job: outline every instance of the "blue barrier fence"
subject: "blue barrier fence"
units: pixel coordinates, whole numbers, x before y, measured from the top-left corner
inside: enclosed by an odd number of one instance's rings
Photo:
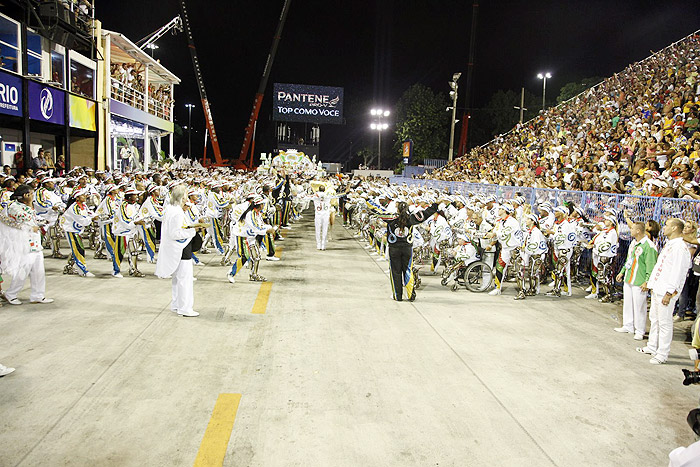
[[[700,201],[687,199],[641,196],[596,192],[570,191],[553,189],[498,185],[478,183],[444,181],[438,180],[411,179],[400,177],[391,177],[390,182],[394,184],[405,184],[411,186],[417,185],[440,190],[453,194],[467,195],[469,193],[494,195],[500,199],[511,199],[517,196],[522,196],[534,207],[543,202],[548,201],[556,206],[566,202],[570,202],[581,207],[589,218],[597,220],[602,219],[604,210],[609,207],[615,208],[621,214],[626,210],[631,213],[630,217],[634,220],[646,221],[652,219],[660,223],[665,219],[671,217],[676,217],[686,220],[700,221]],[[624,231],[623,223],[619,227]]]

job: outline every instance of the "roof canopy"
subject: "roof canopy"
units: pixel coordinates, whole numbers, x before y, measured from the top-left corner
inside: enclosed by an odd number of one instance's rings
[[[150,67],[149,78],[149,82],[159,83],[178,84],[182,81],[175,75],[126,37],[123,34],[107,30],[103,30],[103,36],[109,36],[111,41],[110,54],[112,63],[141,63]]]

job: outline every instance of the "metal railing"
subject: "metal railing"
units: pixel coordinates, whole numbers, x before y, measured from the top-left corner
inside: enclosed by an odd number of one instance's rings
[[[124,103],[138,109],[146,111],[151,114],[168,121],[171,121],[172,109],[172,104],[163,102],[149,96],[147,110],[145,104],[145,94],[125,84],[121,80],[111,77],[111,97],[116,100]]]
[[[125,84],[119,80],[111,77],[111,97],[114,99],[141,110],[145,110],[145,94]]]
[[[546,201],[555,206],[565,203],[571,203],[581,207],[588,218],[596,221],[601,220],[605,209],[611,207],[617,210],[622,220],[623,211],[629,211],[631,219],[641,221],[654,220],[660,223],[667,218],[675,217],[687,220],[693,220],[700,225],[700,201],[688,199],[643,196],[595,192],[560,190],[556,189],[498,185],[479,183],[461,182],[421,179],[410,179],[396,176],[389,179],[392,184],[405,184],[409,186],[422,186],[461,195],[476,194],[494,195],[500,199],[511,199],[517,196],[523,196],[533,208]],[[621,234],[626,230],[620,221]]]

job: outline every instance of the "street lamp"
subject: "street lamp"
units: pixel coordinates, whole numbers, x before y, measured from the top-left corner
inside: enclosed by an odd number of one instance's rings
[[[547,72],[546,74],[540,73],[536,76],[540,79],[543,80],[543,92],[542,105],[542,109],[544,112],[545,108],[546,84],[547,80],[551,78],[552,77],[551,73]]]
[[[151,55],[153,58],[154,50],[159,48],[159,46],[154,43],[151,43],[147,45],[146,48],[151,50]]]
[[[191,116],[192,108],[195,107],[193,104],[185,104],[185,105],[188,109],[188,158],[191,159],[191,126],[192,128],[191,121]]]
[[[448,161],[452,162],[453,158],[454,142],[454,134],[456,119],[456,110],[458,94],[458,86],[457,82],[461,76],[461,73],[454,73],[452,81],[448,82],[451,88],[450,95],[453,99],[452,106],[452,117],[451,122],[450,141],[448,157]]]
[[[377,108],[372,108],[370,114],[375,117],[375,121],[370,125],[370,128],[378,132],[378,169],[381,170],[381,132],[388,129],[389,125],[382,122],[382,118],[390,117],[390,111]]]

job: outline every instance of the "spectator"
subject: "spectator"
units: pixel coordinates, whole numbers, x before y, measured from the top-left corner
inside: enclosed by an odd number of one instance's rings
[[[651,323],[648,346],[636,348],[638,352],[651,355],[650,364],[662,364],[667,361],[673,334],[673,310],[690,266],[691,258],[683,239],[684,222],[676,218],[669,218],[665,223],[663,233],[668,239],[658,258],[647,284],[652,296],[649,316]]]

